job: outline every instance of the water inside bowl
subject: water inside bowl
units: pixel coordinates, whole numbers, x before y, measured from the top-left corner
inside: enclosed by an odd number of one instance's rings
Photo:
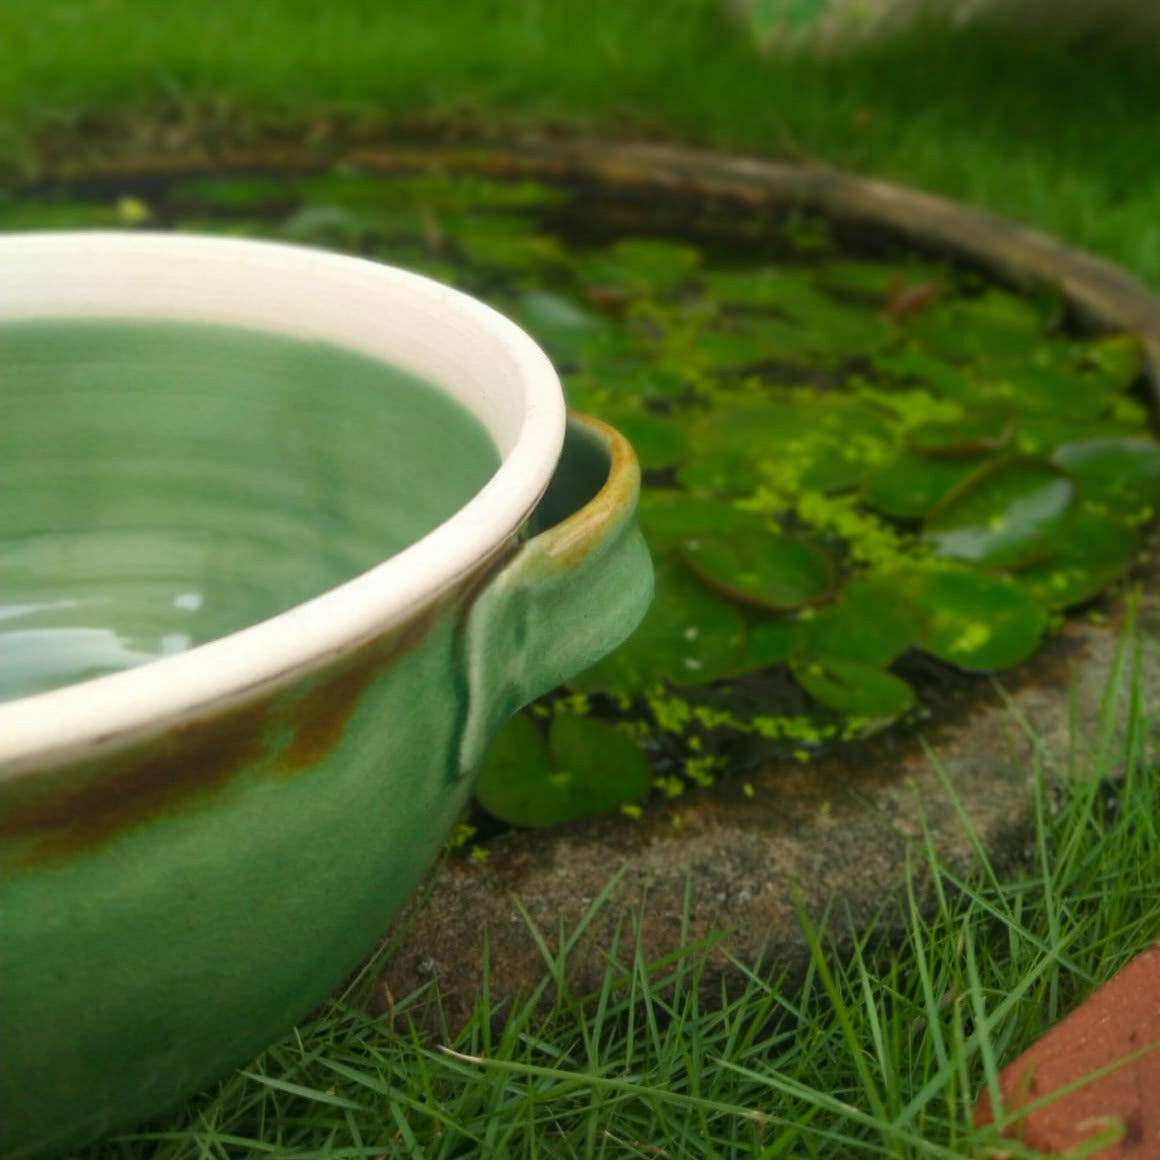
[[[0,345],[0,381],[4,410],[0,447],[0,699],[8,700],[131,667],[195,646],[270,617],[352,578],[413,543],[463,506],[496,470],[500,457],[479,421],[436,387],[388,364],[332,345],[249,330],[185,322],[65,320],[7,322]]]

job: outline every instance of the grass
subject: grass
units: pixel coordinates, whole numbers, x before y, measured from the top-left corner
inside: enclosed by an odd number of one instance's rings
[[[501,1157],[974,1156],[997,1141],[997,1129],[972,1126],[974,1102],[982,1089],[996,1093],[998,1070],[1160,934],[1160,776],[1148,749],[1160,720],[1146,717],[1135,667],[1149,639],[1123,648],[1115,679],[1131,686],[1130,707],[1117,735],[1111,705],[1081,776],[1062,781],[1035,770],[1035,846],[1024,877],[1002,882],[983,857],[978,873],[964,880],[949,873],[922,839],[912,845],[913,869],[929,868],[934,904],[922,909],[912,887],[902,944],[870,928],[847,955],[838,955],[826,931],[801,920],[813,959],[804,979],[791,983],[766,969],[736,964],[741,986],[715,991],[707,983],[712,938],[656,964],[644,961],[626,912],[599,992],[582,996],[569,988],[568,953],[611,894],[598,898],[580,927],[560,938],[535,930],[545,960],[537,991],[500,1018],[486,986],[465,1028],[442,1027],[437,980],[396,1004],[389,1016],[370,1016],[359,998],[374,979],[374,969],[312,1022],[175,1116],[91,1151],[93,1158],[318,1157]]]
[[[149,0],[5,0],[5,35],[0,40],[0,159],[11,173],[33,173],[44,156],[98,158],[134,139],[146,153],[206,136],[247,142],[286,125],[381,136],[403,121],[453,122],[503,137],[524,127],[555,126],[623,136],[672,138],[764,153],[813,158],[939,191],[1034,224],[1102,253],[1160,286],[1160,221],[1151,208],[1160,203],[1160,88],[1155,83],[1160,46],[1088,35],[1079,46],[1061,19],[1033,38],[986,26],[956,31],[925,22],[899,39],[836,58],[764,58],[715,0],[682,0],[664,5],[637,0],[516,0],[435,5],[423,0],[349,0],[323,7],[307,0],[208,0],[196,5],[158,5]]]

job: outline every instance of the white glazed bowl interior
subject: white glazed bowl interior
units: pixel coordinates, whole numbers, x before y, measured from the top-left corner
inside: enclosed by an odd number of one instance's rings
[[[249,328],[335,344],[391,363],[440,387],[481,421],[499,451],[501,467],[466,505],[414,544],[339,587],[257,624],[190,650],[143,666],[0,705],[0,777],[16,777],[75,755],[163,729],[172,722],[294,678],[412,616],[480,564],[517,530],[543,493],[555,467],[563,441],[565,413],[559,381],[546,356],[522,330],[480,302],[426,278],[369,261],[282,244],[166,234],[64,233],[0,237],[0,320],[81,319],[181,320]]]

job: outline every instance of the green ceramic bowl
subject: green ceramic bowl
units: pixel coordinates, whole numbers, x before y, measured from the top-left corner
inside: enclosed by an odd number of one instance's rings
[[[8,699],[0,706],[1,911],[0,1152],[12,1159],[71,1147],[163,1110],[253,1056],[323,999],[366,954],[433,859],[470,797],[473,777],[499,724],[517,708],[598,659],[631,632],[651,599],[651,565],[634,519],[639,470],[626,441],[599,422],[566,414],[556,374],[526,334],[480,303],[426,279],[362,260],[266,243],[150,234],[43,234],[0,238],[0,378],[6,398],[0,443],[1,659]]]

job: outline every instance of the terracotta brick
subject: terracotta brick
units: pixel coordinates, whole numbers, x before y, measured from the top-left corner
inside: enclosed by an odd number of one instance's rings
[[[1147,1048],[1152,1048],[1134,1061],[1029,1113],[1008,1135],[1018,1135],[1026,1145],[1045,1151],[1058,1152],[1086,1141],[1115,1119],[1123,1120],[1124,1132],[1119,1140],[1090,1154],[1090,1160],[1160,1160],[1160,941],[1138,957],[1001,1073],[1000,1089],[1005,1110],[1011,1111],[1035,1102],[1108,1065]],[[988,1092],[984,1092],[976,1112],[976,1124],[990,1123],[993,1118]]]

